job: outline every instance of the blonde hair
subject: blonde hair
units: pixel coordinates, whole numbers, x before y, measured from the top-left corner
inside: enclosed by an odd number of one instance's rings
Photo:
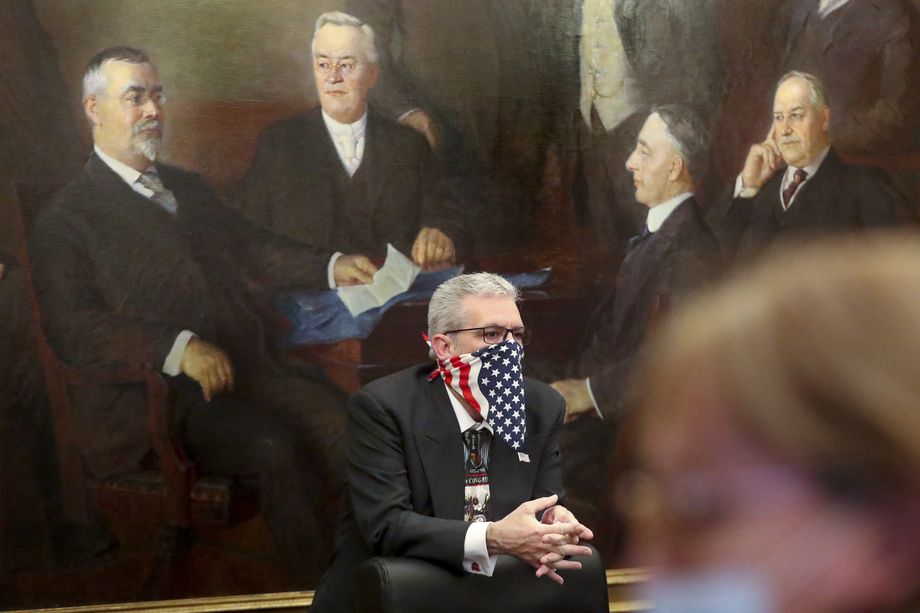
[[[640,392],[647,414],[666,418],[669,403],[699,374],[712,375],[719,396],[733,412],[739,426],[766,444],[779,458],[802,467],[829,491],[868,500],[920,494],[920,241],[916,235],[882,234],[820,242],[780,254],[741,275],[673,316],[650,347]]]

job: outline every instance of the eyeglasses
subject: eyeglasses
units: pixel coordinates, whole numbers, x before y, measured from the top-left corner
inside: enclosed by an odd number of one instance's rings
[[[448,334],[470,331],[481,331],[483,342],[489,345],[493,345],[503,342],[507,337],[509,333],[515,341],[521,345],[525,345],[529,342],[531,334],[529,329],[523,327],[513,328],[507,328],[500,326],[474,327],[473,328],[450,330],[443,333]]]
[[[354,59],[333,60],[322,58],[314,62],[315,69],[327,76],[334,74],[340,71],[342,75],[349,76],[355,73],[359,66],[359,62]]]
[[[123,103],[129,104],[134,107],[141,107],[147,104],[148,101],[152,101],[157,106],[163,106],[166,102],[166,96],[161,92],[155,91],[150,93],[132,92],[124,96],[122,99]]]

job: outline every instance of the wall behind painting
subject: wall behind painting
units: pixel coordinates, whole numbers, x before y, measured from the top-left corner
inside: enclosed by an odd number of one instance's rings
[[[168,95],[165,159],[200,170],[223,188],[243,170],[257,132],[275,118],[316,104],[316,95],[310,79],[309,44],[315,19],[323,12],[341,7],[342,3],[325,0],[34,0],[35,10],[57,49],[62,72],[70,90],[76,121],[82,121],[79,105],[81,71],[90,57],[103,46],[129,44],[146,50],[156,63]]]

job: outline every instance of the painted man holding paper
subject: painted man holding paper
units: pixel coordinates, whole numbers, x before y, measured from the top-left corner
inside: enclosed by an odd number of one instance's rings
[[[229,476],[257,489],[266,523],[299,586],[306,586],[317,576],[326,556],[320,524],[331,520],[342,481],[343,395],[314,371],[274,350],[267,307],[260,298],[285,287],[319,288],[370,281],[375,268],[364,256],[343,255],[333,259],[331,250],[311,247],[257,227],[219,201],[199,175],[159,162],[166,95],[155,66],[146,54],[131,47],[113,47],[99,52],[88,64],[83,81],[83,105],[95,146],[82,171],[56,195],[37,220],[29,243],[44,324],[49,340],[63,361],[79,367],[146,366],[161,370],[175,398],[175,431],[202,473]],[[74,398],[73,427],[85,466],[98,479],[150,467],[152,459],[143,391],[129,385],[82,389]]]
[[[467,225],[461,207],[444,193],[436,161],[425,139],[415,131],[380,116],[367,106],[368,91],[375,85],[378,71],[373,29],[356,18],[338,11],[319,16],[312,43],[313,71],[321,108],[274,124],[262,134],[251,165],[240,186],[235,200],[243,212],[261,225],[305,243],[338,252],[361,253],[373,258],[384,257],[389,242],[420,266],[451,261],[467,249]]]

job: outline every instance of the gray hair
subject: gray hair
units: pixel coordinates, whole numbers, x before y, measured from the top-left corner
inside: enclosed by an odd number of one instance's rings
[[[776,92],[786,82],[794,78],[803,79],[809,87],[810,91],[810,99],[814,108],[818,109],[829,105],[826,90],[823,84],[818,77],[812,74],[800,71],[793,70],[783,75],[778,82],[776,88]]]
[[[103,66],[113,61],[122,61],[135,64],[151,63],[149,57],[141,50],[127,46],[114,46],[106,48],[94,55],[87,65],[83,78],[83,100],[100,94],[106,89],[107,81]]]
[[[462,300],[468,296],[505,297],[518,301],[521,293],[514,285],[499,275],[485,272],[469,274],[459,275],[441,284],[432,295],[428,310],[428,333],[430,337],[446,331],[465,327],[466,315],[462,308]]]
[[[321,28],[326,25],[346,26],[358,29],[363,35],[366,44],[364,52],[366,60],[371,64],[377,65],[378,61],[378,53],[376,47],[374,30],[364,22],[355,16],[339,11],[332,11],[321,14],[317,19],[311,44],[311,54],[315,54],[315,47],[316,37]]]
[[[701,180],[708,169],[710,152],[709,147],[709,130],[699,115],[689,107],[678,104],[665,104],[653,107],[651,114],[657,114],[666,125],[668,139],[683,161],[691,178],[695,181]]]

